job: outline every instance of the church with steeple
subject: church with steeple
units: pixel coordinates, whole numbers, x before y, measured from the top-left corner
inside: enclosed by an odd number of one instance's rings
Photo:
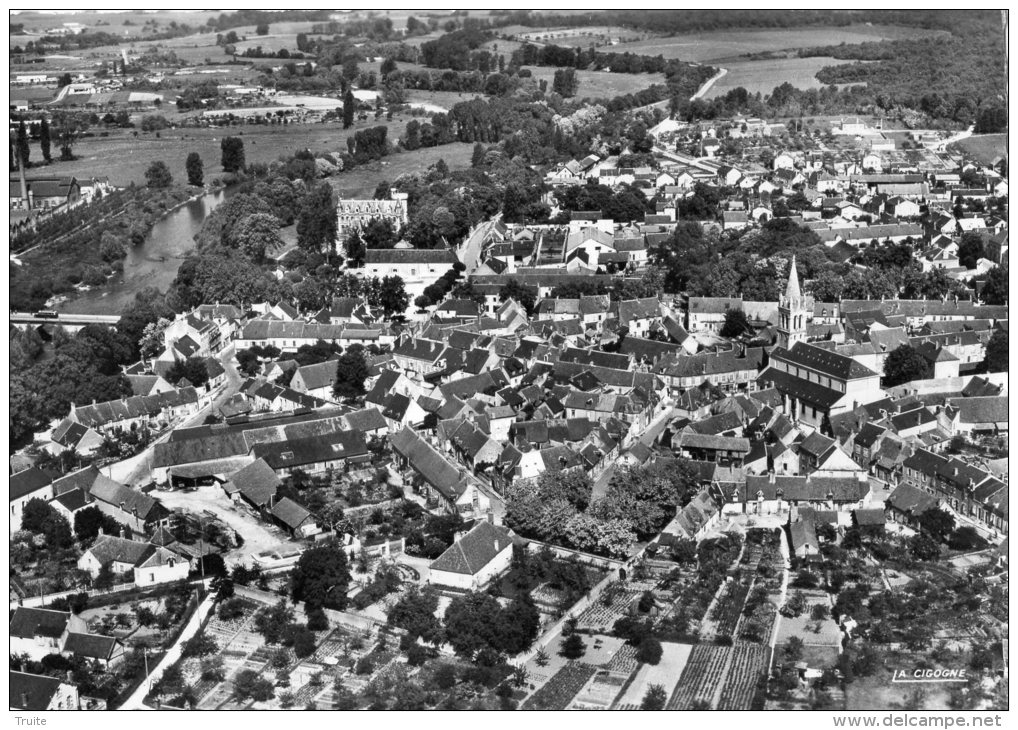
[[[780,296],[778,309],[779,319],[777,345],[786,349],[791,349],[796,342],[806,342],[807,336],[807,323],[812,313],[814,306],[814,300],[812,296],[803,296],[801,292],[794,254],[789,271],[788,279],[784,294]]]

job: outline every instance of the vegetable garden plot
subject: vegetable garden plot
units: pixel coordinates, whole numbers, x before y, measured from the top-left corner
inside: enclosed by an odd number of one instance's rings
[[[667,706],[668,710],[689,710],[697,703],[707,703],[711,708],[715,707],[718,690],[721,686],[733,651],[732,647],[699,644],[693,648],[676,688]]]
[[[588,665],[577,662],[573,662],[563,668],[548,682],[523,703],[522,709],[541,710],[564,710],[594,674],[597,669]]]
[[[741,644],[734,646],[717,709],[722,710],[746,710],[750,708],[756,688],[766,671],[767,661],[767,649],[758,645]]]
[[[724,592],[712,612],[712,619],[716,624],[716,636],[732,636],[739,621],[749,590],[749,585],[738,582],[733,582],[726,585]]]
[[[746,643],[730,647],[700,644],[693,648],[677,686],[667,705],[668,710],[690,710],[695,705],[708,705],[711,709],[732,710],[749,710],[757,686],[766,671],[767,648]]]

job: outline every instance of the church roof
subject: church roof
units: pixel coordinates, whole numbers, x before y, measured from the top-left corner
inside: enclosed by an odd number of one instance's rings
[[[797,300],[801,297],[801,293],[794,254],[790,266],[788,281],[786,286],[785,297],[788,300]]]

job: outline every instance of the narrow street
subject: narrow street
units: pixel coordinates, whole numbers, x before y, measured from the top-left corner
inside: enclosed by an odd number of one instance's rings
[[[459,253],[460,259],[465,266],[464,277],[469,277],[480,265],[484,240],[497,219],[483,221],[477,225],[462,245]]]
[[[144,699],[150,690],[151,686],[160,679],[164,671],[180,658],[183,646],[200,628],[204,619],[213,608],[215,594],[210,594],[200,604],[177,640],[155,667],[150,669],[147,679],[141,683],[137,689],[118,709],[123,710],[141,710],[152,709],[144,705]]]

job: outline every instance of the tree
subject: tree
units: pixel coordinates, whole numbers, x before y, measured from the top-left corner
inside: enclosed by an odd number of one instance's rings
[[[359,268],[363,265],[366,254],[366,249],[359,228],[350,233],[346,238],[344,242],[345,256],[347,261],[347,265],[351,268]]]
[[[925,534],[916,534],[908,539],[907,544],[909,552],[914,559],[922,561],[934,561],[938,559],[940,555],[940,549],[937,543]]]
[[[49,123],[47,119],[43,117],[40,124],[40,145],[43,158],[47,163],[51,161],[51,133]]]
[[[156,189],[169,187],[172,182],[172,177],[168,168],[164,162],[160,160],[152,162],[145,173],[147,187]]]
[[[927,535],[937,543],[941,543],[945,541],[947,537],[955,528],[955,521],[954,516],[941,508],[925,510],[919,517],[919,524],[923,533]]]
[[[307,628],[299,628],[293,637],[293,651],[296,657],[301,659],[309,656],[314,653],[316,646],[316,640],[313,632]]]
[[[35,533],[44,533],[46,522],[57,514],[51,505],[45,500],[38,498],[32,498],[25,505],[23,509],[21,523],[21,529],[27,531]]]
[[[563,97],[567,98],[575,95],[578,85],[578,81],[575,68],[556,69],[553,79],[552,90]]]
[[[535,303],[536,305],[536,291],[532,288],[524,285],[515,279],[510,279],[499,289],[499,298],[502,303],[512,298],[526,309],[528,316],[533,314]]]
[[[651,684],[648,689],[641,703],[641,710],[656,711],[663,710],[668,698],[665,688],[659,684]]]
[[[255,616],[255,629],[262,634],[268,644],[277,644],[282,640],[293,619],[293,610],[286,606],[285,598],[281,600],[272,606],[261,609]]]
[[[283,243],[279,234],[280,222],[275,216],[269,213],[260,212],[247,215],[237,221],[227,233],[224,242],[232,248],[237,248],[251,261],[255,263],[261,263],[268,252],[277,250],[282,247]]]
[[[245,669],[237,673],[233,680],[234,694],[239,701],[250,699],[256,701],[266,701],[275,695],[272,682],[261,677],[256,670]]]
[[[573,632],[563,641],[560,647],[560,655],[571,660],[577,660],[584,656],[586,649],[586,645],[579,634]]]
[[[471,160],[472,167],[477,168],[483,166],[485,157],[485,146],[478,141],[473,148],[472,157],[472,162]]]
[[[210,588],[216,592],[216,596],[215,600],[220,603],[233,597],[235,592],[234,581],[229,575],[218,575],[210,582]]]
[[[889,354],[884,365],[884,387],[891,387],[916,380],[926,379],[930,376],[932,369],[927,359],[914,348],[909,345],[902,345]]]
[[[347,129],[353,126],[357,107],[357,103],[352,93],[352,90],[348,89],[344,97],[343,108],[343,128]]]
[[[256,27],[256,35],[263,36],[268,35],[269,31],[269,23],[259,23]]]
[[[637,648],[636,658],[639,662],[656,665],[660,662],[663,653],[663,649],[659,640],[650,634],[644,636]]]
[[[101,529],[104,534],[119,535],[122,526],[111,517],[102,512],[98,507],[90,506],[78,511],[74,515],[74,532],[78,541],[84,543],[96,538]]]
[[[725,313],[724,323],[720,331],[720,336],[728,338],[734,338],[738,337],[744,333],[751,332],[752,330],[745,312],[741,309],[728,309]]]
[[[953,550],[964,551],[978,550],[986,547],[987,541],[972,527],[967,525],[958,528],[951,534],[948,543],[949,547]]]
[[[185,166],[188,179],[188,184],[194,186],[203,186],[203,163],[200,155],[196,152],[192,152],[187,155]]]
[[[17,128],[16,137],[17,165],[21,169],[28,169],[29,165],[30,149],[27,129],[24,121],[20,121]]]
[[[996,330],[991,336],[986,346],[985,351],[984,366],[987,372],[1006,372],[1009,368],[1009,341],[1008,331],[1004,330]]]
[[[334,395],[341,398],[354,398],[365,394],[364,382],[370,373],[363,353],[363,349],[352,346],[337,359],[336,379],[333,388]]]
[[[332,546],[313,547],[303,553],[291,575],[291,588],[294,601],[303,601],[307,609],[328,608],[343,610],[347,603],[347,593],[350,577],[345,551]]]
[[[75,159],[73,152],[73,146],[76,142],[81,132],[80,128],[70,123],[64,123],[57,131],[57,137],[60,147],[62,161],[71,161]]]
[[[297,218],[296,229],[298,237],[298,246],[308,252],[332,252],[336,240],[338,223],[335,197],[329,183],[321,183],[309,193],[302,204]]]
[[[985,282],[980,290],[980,296],[984,303],[991,305],[1004,305],[1008,303],[1008,289],[1009,269],[1009,265],[1001,265],[991,269],[988,274]]]
[[[403,280],[397,276],[386,276],[381,280],[377,297],[386,318],[402,317],[410,303],[409,296],[406,292]]]
[[[204,631],[200,631],[185,643],[181,655],[184,658],[197,658],[217,653],[220,648],[214,637],[205,634]]]
[[[429,586],[422,588],[412,586],[401,595],[388,614],[388,623],[406,631],[411,639],[420,637],[429,642],[435,642],[439,635],[441,625],[435,613],[438,607],[438,594]]]
[[[967,269],[975,269],[978,261],[985,256],[984,243],[982,237],[977,233],[970,231],[963,234],[958,246],[958,251],[959,263]]]
[[[187,378],[191,385],[197,388],[203,387],[209,380],[209,373],[204,359],[197,357],[191,357],[183,361],[176,361],[167,372],[165,376],[168,383],[175,384],[179,383],[181,379]]]
[[[227,136],[222,139],[221,146],[221,162],[224,172],[231,173],[242,171],[245,167],[244,141],[238,137]]]
[[[453,600],[447,608],[443,620],[446,638],[458,655],[472,657],[483,649],[501,653],[504,649],[504,641],[505,629],[502,609],[497,599],[485,593],[469,592]]]
[[[527,593],[516,598],[502,610],[504,631],[502,648],[507,654],[512,655],[518,654],[530,648],[540,631],[540,613]]]

